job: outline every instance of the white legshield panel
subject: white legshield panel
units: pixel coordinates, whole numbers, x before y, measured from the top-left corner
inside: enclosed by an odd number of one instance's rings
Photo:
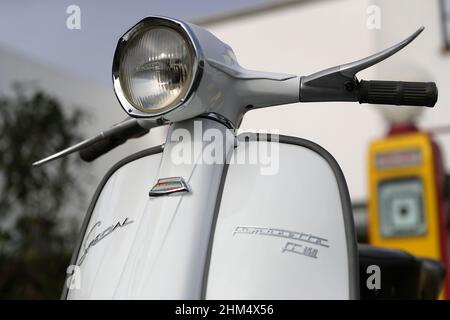
[[[308,147],[293,144],[305,140],[290,138],[289,143],[266,142],[241,142],[234,152],[228,169],[212,242],[205,294],[206,299],[342,299],[357,298],[358,277],[356,264],[353,222],[349,208],[347,189],[339,168],[332,158],[321,148],[307,141]],[[238,159],[244,159],[247,155],[266,155],[266,161],[260,158],[256,163],[243,163]]]

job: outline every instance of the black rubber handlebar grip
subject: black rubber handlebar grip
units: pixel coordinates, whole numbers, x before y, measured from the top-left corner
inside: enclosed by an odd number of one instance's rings
[[[90,162],[94,160],[100,156],[106,153],[120,145],[124,143],[127,139],[114,139],[111,138],[107,139],[101,140],[88,147],[84,149],[79,152],[80,156],[83,161]]]
[[[433,107],[437,100],[438,94],[437,85],[433,82],[413,82],[391,81],[366,81],[362,80],[359,84],[359,102],[362,103],[378,104],[393,105],[424,106],[429,107]]]
[[[79,152],[81,159],[87,162],[90,162],[120,145],[126,142],[129,138],[138,137],[143,135],[149,132],[149,129],[143,128],[137,123],[130,123],[130,125],[122,128],[117,132],[96,142],[90,146],[84,149]]]

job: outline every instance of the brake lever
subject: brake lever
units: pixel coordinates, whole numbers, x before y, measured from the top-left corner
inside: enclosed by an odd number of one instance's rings
[[[304,102],[348,101],[358,101],[358,92],[359,82],[356,76],[357,73],[382,61],[393,55],[411,43],[424,29],[423,25],[415,32],[407,38],[393,46],[365,58],[349,63],[329,68],[310,75],[301,77],[300,84],[300,101]]]

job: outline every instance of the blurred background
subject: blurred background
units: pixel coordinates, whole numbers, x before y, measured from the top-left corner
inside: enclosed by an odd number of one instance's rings
[[[450,121],[450,60],[450,0],[247,0],[209,1],[156,0],[110,1],[67,0],[21,1],[4,0],[0,4],[0,298],[59,298],[66,270],[80,225],[91,197],[104,174],[115,162],[134,152],[163,142],[166,128],[159,128],[150,135],[133,140],[91,163],[83,163],[74,155],[39,168],[31,168],[31,163],[90,136],[124,119],[125,115],[114,95],[111,78],[112,59],[118,38],[140,19],[150,15],[165,15],[193,22],[209,30],[233,48],[241,65],[250,69],[306,75],[328,67],[359,59],[399,42],[423,25],[426,29],[420,37],[396,56],[359,74],[361,79],[435,81],[439,88],[439,100],[435,108],[416,115],[415,124],[424,130],[441,130],[432,137],[441,148],[444,171],[450,171],[450,135],[446,134]],[[367,223],[366,204],[369,198],[368,157],[370,142],[385,136],[390,127],[378,107],[346,103],[295,104],[248,112],[242,124],[241,131],[274,128],[285,134],[309,139],[321,145],[335,157],[344,172],[355,207],[356,221],[364,234]],[[69,25],[74,13],[79,14],[79,25]]]

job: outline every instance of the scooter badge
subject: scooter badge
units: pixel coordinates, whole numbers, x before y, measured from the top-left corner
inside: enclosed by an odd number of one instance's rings
[[[158,179],[157,183],[153,186],[149,193],[149,197],[156,197],[174,193],[181,192],[190,192],[188,185],[182,177],[172,177],[166,178]]]

